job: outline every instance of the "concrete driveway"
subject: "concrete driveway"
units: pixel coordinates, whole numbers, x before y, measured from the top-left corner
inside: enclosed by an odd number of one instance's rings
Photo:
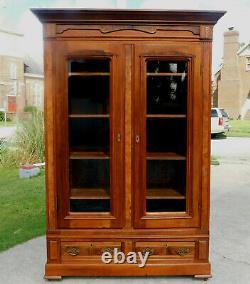
[[[208,284],[246,284],[250,283],[250,262],[249,258],[250,250],[250,139],[242,138],[231,138],[229,139],[212,141],[212,150],[213,154],[220,157],[221,166],[212,166],[211,177],[211,240],[210,257],[212,265],[213,278],[209,280]],[[48,282],[42,279],[45,260],[45,237],[40,237],[32,240],[0,254],[0,284],[36,284]],[[102,284],[121,283],[128,283],[128,281],[132,284],[139,283],[143,284],[147,283],[168,284],[204,283],[204,280],[196,280],[191,277],[160,277],[154,278],[150,277],[142,278],[85,278],[64,278],[63,283],[68,284],[77,284],[98,283]],[[58,283],[55,280],[48,283]]]

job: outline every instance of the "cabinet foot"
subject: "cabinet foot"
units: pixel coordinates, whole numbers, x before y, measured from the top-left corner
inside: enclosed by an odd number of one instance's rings
[[[194,278],[199,279],[203,280],[202,279],[205,281],[210,280],[208,279],[212,277],[212,275],[210,274],[208,275],[194,275]]]
[[[44,279],[49,280],[59,280],[57,281],[62,280],[62,276],[44,276]]]

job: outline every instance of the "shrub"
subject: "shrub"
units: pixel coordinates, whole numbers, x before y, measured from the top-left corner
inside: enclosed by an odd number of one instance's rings
[[[44,119],[43,112],[39,111],[34,111],[29,118],[18,123],[15,135],[8,140],[3,142],[0,146],[0,165],[5,166],[3,167],[19,166],[22,164],[28,163],[43,162],[44,160]]]
[[[4,116],[5,118],[4,112],[0,111],[0,121],[4,121]]]
[[[33,113],[38,111],[37,107],[35,106],[25,106],[24,108],[24,112],[26,112]]]

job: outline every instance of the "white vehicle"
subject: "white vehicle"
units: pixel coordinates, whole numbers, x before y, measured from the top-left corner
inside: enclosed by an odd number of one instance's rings
[[[214,135],[227,132],[230,128],[229,121],[229,117],[227,113],[221,108],[212,108],[211,111],[211,134]]]

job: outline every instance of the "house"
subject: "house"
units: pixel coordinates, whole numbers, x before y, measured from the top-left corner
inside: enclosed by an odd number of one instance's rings
[[[238,119],[250,119],[250,42],[247,44],[240,44],[239,39],[239,32],[230,27],[229,30],[224,33],[224,56],[223,63],[215,74],[212,89],[212,103],[214,107],[224,108],[228,113],[231,118]]]
[[[23,113],[25,106],[35,106],[42,110],[43,110],[43,82],[42,67],[37,64],[29,57],[24,55],[22,48],[23,46],[23,36],[22,34],[6,30],[0,29],[0,43],[1,41],[0,50],[0,109],[6,111],[9,117],[15,117],[17,113]]]
[[[17,109],[17,98],[21,96],[23,92],[24,79],[23,72],[23,56],[21,47],[22,45],[23,35],[18,33],[0,29],[0,43],[1,41],[0,50],[0,108],[5,110],[10,114],[16,113]]]

